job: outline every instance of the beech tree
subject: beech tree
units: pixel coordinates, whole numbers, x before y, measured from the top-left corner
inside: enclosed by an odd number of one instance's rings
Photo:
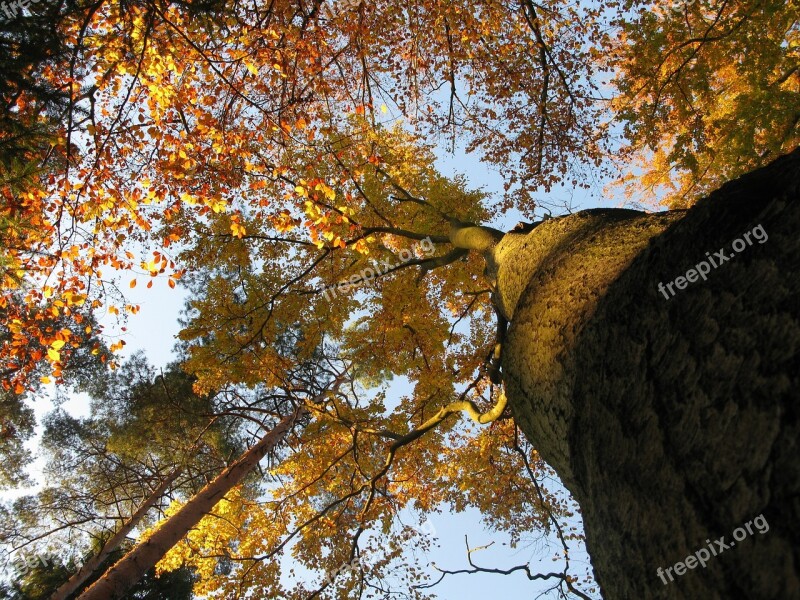
[[[282,590],[277,556],[290,544],[297,560],[330,573],[375,549],[366,532],[376,528],[388,536],[370,572],[349,572],[341,592],[381,592],[380,578],[403,544],[390,525],[400,509],[478,506],[487,522],[518,539],[524,531],[553,527],[567,548],[559,520],[565,513],[539,484],[547,460],[581,504],[598,582],[607,597],[790,596],[797,590],[794,462],[797,322],[796,153],[719,190],[690,210],[656,214],[607,210],[539,220],[553,185],[586,186],[593,175],[616,172],[634,199],[687,207],[725,182],[798,146],[797,6],[777,1],[631,3],[499,2],[332,3],[283,0],[269,3],[98,3],[65,15],[56,28],[69,49],[68,70],[43,68],[38,78],[68,95],[66,116],[57,119],[51,171],[5,196],[18,227],[8,227],[3,290],[19,295],[0,354],[9,366],[5,389],[26,389],[50,364],[56,377],[80,345],[45,329],[37,315],[70,316],[83,307],[134,316],[139,308],[124,299],[123,287],[163,276],[173,288],[180,280],[194,292],[182,337],[188,344],[185,366],[199,395],[228,386],[280,388],[284,375],[330,341],[351,375],[350,389],[304,406],[311,419],[274,473],[281,485],[265,499],[241,494],[233,485],[212,490],[221,510],[239,516],[231,530],[215,527],[210,498],[175,509],[184,533],[165,524],[151,534],[177,542],[158,568],[190,564],[205,574],[197,589],[217,593],[256,589],[297,597],[334,593],[324,578],[315,587]],[[499,202],[434,169],[434,143],[441,135],[501,167],[508,187]],[[683,264],[729,244],[758,224],[770,235],[769,243],[755,247],[669,299],[659,296],[657,283],[677,281]],[[773,530],[677,581],[662,582],[656,574],[761,513]],[[514,568],[585,598],[566,562],[563,572],[532,573],[525,564]],[[488,225],[513,207],[530,221],[507,233]],[[411,385],[407,394],[387,407],[387,385],[400,376]],[[35,113],[42,100],[21,90],[12,110]],[[277,350],[289,323],[301,331],[291,356]],[[464,412],[486,428],[470,429],[454,418]],[[161,540],[147,559],[157,560],[170,544]],[[29,340],[56,353],[29,352]],[[111,268],[126,273],[124,281],[108,279]]]

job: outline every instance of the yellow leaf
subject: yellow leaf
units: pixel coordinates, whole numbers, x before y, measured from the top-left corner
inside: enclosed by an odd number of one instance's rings
[[[325,196],[329,201],[333,201],[336,196],[336,192],[331,188],[324,183],[320,183],[316,185],[316,189],[322,191]]]
[[[56,350],[52,348],[50,348],[47,353],[48,357],[51,361],[56,362],[60,361],[60,353]]]
[[[43,384],[47,384],[51,383],[51,380],[49,376],[42,376],[40,379],[40,380]]]
[[[61,340],[55,340],[51,345],[52,348],[57,351],[61,349],[65,344],[65,342]]]

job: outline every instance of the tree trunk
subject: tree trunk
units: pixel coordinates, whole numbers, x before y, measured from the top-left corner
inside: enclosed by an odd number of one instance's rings
[[[545,222],[528,234],[507,234],[490,252],[497,282],[496,303],[511,322],[502,358],[508,399],[519,425],[579,502],[597,580],[606,599],[657,598],[800,598],[800,291],[800,150],[725,186],[686,212],[647,214],[624,210],[595,210]],[[684,279],[673,295],[660,289],[697,265],[693,281]],[[699,278],[700,263],[715,259],[716,266]],[[717,253],[722,248],[730,258],[724,262]]]
[[[170,487],[175,480],[183,471],[183,466],[178,466],[165,479],[136,510],[116,533],[106,542],[98,553],[81,566],[77,572],[73,575],[53,593],[50,600],[65,600],[89,578],[113,551],[117,549],[131,531],[142,519]]]
[[[260,460],[284,438],[294,423],[307,412],[301,403],[291,414],[286,417],[257,443],[192,498],[174,515],[165,522],[147,539],[140,543],[114,565],[90,587],[79,596],[79,600],[109,600],[119,598],[151,568],[207,514],[211,511],[227,492],[238,484],[253,470]]]

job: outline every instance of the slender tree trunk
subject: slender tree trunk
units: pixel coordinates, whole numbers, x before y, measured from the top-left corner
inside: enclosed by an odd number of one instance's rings
[[[105,543],[100,551],[81,566],[77,572],[73,575],[53,593],[50,600],[65,600],[89,578],[113,551],[117,549],[131,531],[142,519],[147,513],[159,500],[184,470],[183,466],[179,466],[171,472],[137,509],[114,535]]]
[[[581,506],[589,552],[605,598],[770,599],[800,598],[800,287],[800,150],[764,168],[728,184],[685,213],[648,214],[631,211],[595,210],[545,222],[526,235],[509,234],[489,251],[496,268],[497,302],[510,323],[502,359],[508,401],[521,428],[562,479]]]
[[[211,511],[226,493],[242,481],[256,466],[267,453],[282,441],[294,423],[307,412],[302,403],[256,444],[187,502],[176,514],[171,517],[148,538],[140,543],[112,567],[90,587],[79,596],[79,600],[109,600],[119,598],[151,568],[207,514]]]

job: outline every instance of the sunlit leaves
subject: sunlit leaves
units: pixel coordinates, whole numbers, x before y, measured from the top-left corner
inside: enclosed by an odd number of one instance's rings
[[[267,503],[238,490],[219,507],[226,519],[208,519],[163,565],[189,561],[202,572],[201,592],[233,592],[239,576],[251,587],[281,593],[277,563],[260,560],[228,577],[221,568],[274,550],[291,528],[313,520],[298,536],[296,554],[308,565],[336,569],[349,558],[347,543],[329,541],[339,528],[351,533],[367,525],[388,531],[398,510],[412,505],[431,511],[441,502],[480,508],[490,523],[514,534],[542,525],[543,504],[523,475],[510,422],[504,420],[481,432],[464,429],[454,418],[397,452],[384,474],[390,443],[462,395],[486,409],[499,393],[485,378],[484,361],[494,344],[494,316],[482,258],[452,251],[448,236],[451,224],[489,222],[502,207],[458,177],[448,180],[434,169],[436,141],[464,145],[502,168],[508,193],[502,206],[531,213],[538,207],[531,194],[564,181],[586,182],[575,173],[607,156],[609,147],[595,69],[613,65],[618,94],[607,117],[626,123],[623,159],[636,166],[621,179],[638,201],[666,193],[669,204],[686,204],[706,190],[798,144],[797,2],[675,2],[626,5],[612,37],[602,36],[601,21],[616,4],[562,2],[397,2],[365,0],[338,11],[315,4],[281,0],[255,5],[213,3],[211,15],[192,3],[104,3],[59,25],[58,31],[75,51],[69,62],[41,70],[42,81],[69,96],[70,113],[41,141],[19,151],[26,164],[5,170],[0,210],[2,343],[3,391],[19,395],[42,382],[59,382],[71,357],[84,345],[107,361],[99,341],[78,339],[77,333],[104,334],[85,310],[120,318],[139,310],[118,291],[163,278],[171,289],[182,279],[192,293],[180,339],[197,393],[236,387],[278,389],[287,372],[332,346],[351,367],[353,390],[324,403],[275,474],[284,489]],[[40,126],[34,100],[23,92],[13,109]],[[388,383],[401,376],[409,386],[401,397],[386,401]],[[289,326],[302,330],[290,353],[281,345]],[[502,507],[492,501],[494,491],[507,497]],[[120,350],[126,340],[113,338],[110,351]],[[430,253],[419,248],[422,239],[432,239]]]
[[[155,239],[166,247],[183,240],[215,214],[229,215],[229,234],[242,240],[252,231],[249,220],[273,219],[279,233],[289,233],[305,217],[308,239],[319,248],[344,248],[350,236],[351,210],[360,192],[351,184],[366,166],[406,162],[400,148],[380,152],[360,146],[361,163],[352,162],[344,123],[354,115],[368,131],[396,114],[425,135],[447,134],[455,141],[467,141],[505,169],[511,182],[523,183],[526,190],[553,184],[587,145],[582,143],[597,115],[583,89],[591,88],[581,43],[597,36],[593,13],[553,0],[535,18],[528,3],[505,5],[485,1],[465,7],[439,1],[407,6],[377,0],[365,11],[307,11],[305,5],[283,0],[257,10],[221,7],[216,15],[195,14],[184,5],[100,5],[84,18],[66,19],[62,32],[69,44],[79,43],[71,63],[82,73],[72,92],[75,118],[63,121],[52,155],[71,165],[69,171],[57,170],[38,187],[19,191],[30,226],[3,263],[6,289],[27,278],[34,290],[50,278],[62,302],[70,296],[109,303],[103,293],[104,267],[120,271],[135,269],[139,261],[125,252]],[[63,89],[66,69],[42,71],[46,84]],[[520,209],[533,209],[529,196],[516,195]],[[440,96],[441,83],[450,81],[450,101]],[[407,187],[416,175],[409,169],[399,181]],[[352,241],[359,252],[368,251],[363,240]],[[355,143],[369,144],[368,133]]]
[[[434,170],[432,153],[417,139],[401,130],[366,131],[356,118],[347,144],[331,144],[338,162],[311,164],[293,188],[299,206],[266,220],[218,215],[180,257],[188,267],[188,284],[195,291],[182,338],[189,343],[186,367],[198,377],[197,390],[211,390],[232,384],[279,386],[286,371],[336,343],[336,359],[348,361],[358,396],[338,394],[312,411],[313,420],[272,473],[280,483],[260,505],[251,504],[255,520],[263,509],[282,515],[281,525],[248,523],[222,550],[214,539],[182,551],[182,560],[196,561],[205,556],[217,558],[202,566],[216,592],[236,584],[247,586],[275,585],[256,576],[271,560],[257,561],[252,570],[218,573],[220,555],[247,566],[247,555],[239,555],[240,540],[273,540],[261,550],[271,557],[297,528],[294,556],[306,566],[332,572],[349,560],[351,536],[362,527],[390,533],[402,509],[431,510],[448,501],[460,509],[477,505],[494,525],[507,527],[513,508],[492,509],[487,478],[484,492],[465,494],[459,480],[469,480],[505,452],[508,472],[501,485],[520,488],[525,480],[506,437],[484,437],[484,452],[475,454],[458,449],[471,446],[476,432],[461,430],[455,417],[392,454],[389,442],[424,422],[478,379],[464,394],[487,409],[498,398],[479,374],[486,354],[493,346],[493,315],[480,257],[446,262],[420,277],[425,261],[439,259],[447,250],[448,243],[421,242],[424,235],[447,240],[448,214],[459,220],[486,221],[483,194],[466,189],[463,179],[447,180]],[[368,550],[387,569],[402,555],[403,543],[393,532],[379,547]],[[515,532],[542,524],[541,503],[533,497],[529,493],[513,497],[516,510],[527,501],[532,518],[521,520]],[[409,393],[388,406],[380,388],[401,375],[411,384]],[[300,333],[291,354],[280,350],[287,323],[294,323]],[[232,229],[239,222],[247,233],[237,237]],[[407,564],[398,572],[419,577]],[[339,583],[346,588],[353,583],[344,576]],[[344,166],[348,177],[336,174]],[[368,548],[366,536],[358,548]],[[313,243],[299,235],[305,230]],[[378,568],[370,576],[383,576]]]
[[[617,70],[614,83],[620,93],[613,106],[624,122],[628,145],[624,149],[628,173],[620,180],[629,198],[639,201],[661,201],[672,206],[684,207],[731,179],[767,163],[796,147],[800,140],[800,126],[796,117],[800,108],[800,45],[797,2],[741,0],[726,2],[699,0],[692,2],[663,2],[637,5],[636,19],[628,13],[619,20],[619,39],[607,41],[615,46],[613,62]]]

